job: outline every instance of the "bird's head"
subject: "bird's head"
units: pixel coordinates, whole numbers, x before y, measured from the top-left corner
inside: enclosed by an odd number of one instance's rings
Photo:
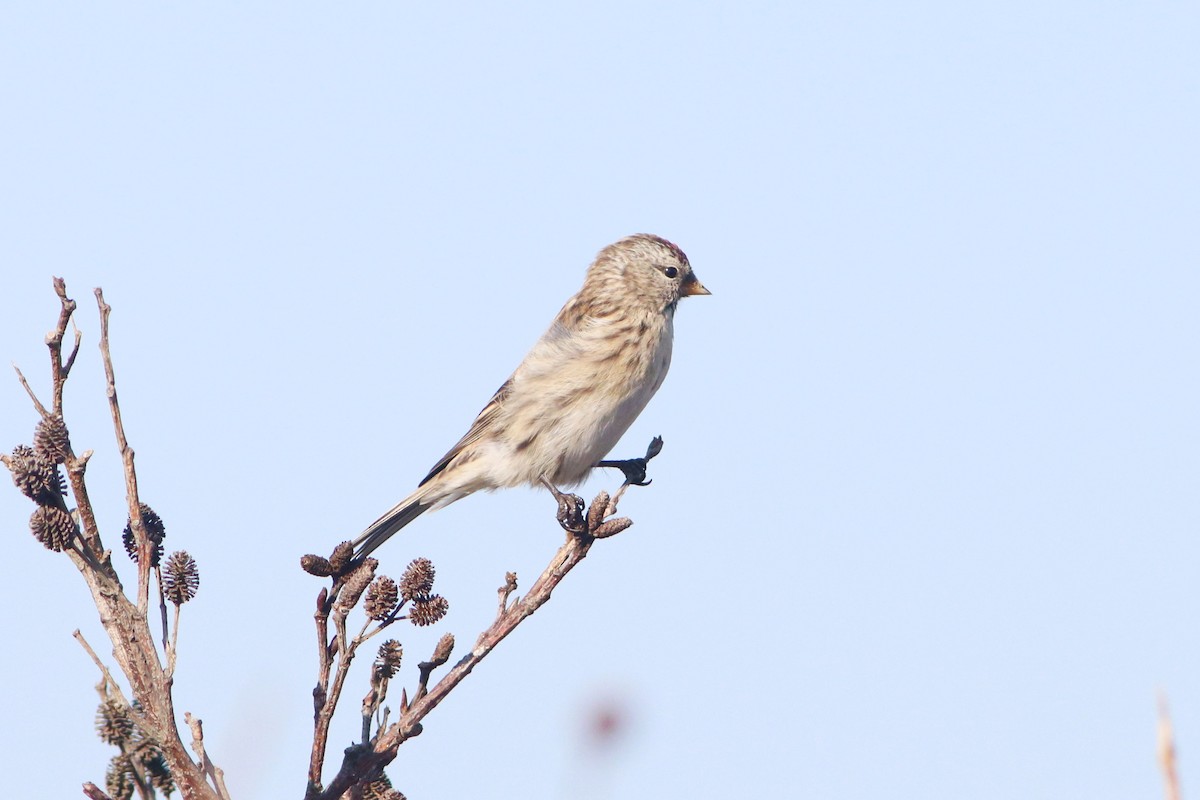
[[[601,250],[588,272],[587,282],[605,294],[621,296],[623,303],[646,304],[660,310],[673,309],[682,297],[712,294],[696,277],[684,252],[675,244],[661,237],[650,234],[636,234],[617,241]]]

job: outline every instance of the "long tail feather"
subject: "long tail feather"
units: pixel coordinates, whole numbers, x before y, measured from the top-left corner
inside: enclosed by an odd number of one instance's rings
[[[430,504],[423,504],[415,497],[409,497],[394,507],[367,528],[353,543],[356,549],[355,558],[365,557],[379,547],[389,538],[430,508]]]

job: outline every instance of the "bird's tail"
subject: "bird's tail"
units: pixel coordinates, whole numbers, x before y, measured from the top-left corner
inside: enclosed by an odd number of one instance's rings
[[[430,508],[433,503],[421,502],[423,493],[419,491],[402,501],[369,526],[353,543],[355,550],[355,559],[367,556],[381,545],[389,538]]]

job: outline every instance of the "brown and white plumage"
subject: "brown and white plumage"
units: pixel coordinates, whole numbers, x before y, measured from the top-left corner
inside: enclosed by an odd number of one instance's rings
[[[464,437],[438,461],[416,490],[368,527],[354,543],[360,556],[369,553],[424,511],[443,507],[476,491],[544,483],[560,487],[577,486],[618,441],[661,385],[671,361],[674,311],[681,297],[710,293],[695,277],[685,254],[673,243],[655,235],[637,234],[603,248],[589,268],[582,288],[566,304],[511,376],[484,407]]]

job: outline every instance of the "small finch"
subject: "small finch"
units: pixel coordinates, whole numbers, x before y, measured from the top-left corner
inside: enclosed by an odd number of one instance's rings
[[[477,491],[528,485],[543,485],[551,490],[578,485],[619,440],[661,386],[671,362],[674,312],[681,297],[711,294],[695,277],[685,254],[674,244],[655,235],[635,234],[603,248],[589,268],[581,290],[566,303],[547,330],[480,413],[464,437],[440,459],[412,493],[373,523],[354,542],[357,557],[365,556],[425,511],[441,508]]]

